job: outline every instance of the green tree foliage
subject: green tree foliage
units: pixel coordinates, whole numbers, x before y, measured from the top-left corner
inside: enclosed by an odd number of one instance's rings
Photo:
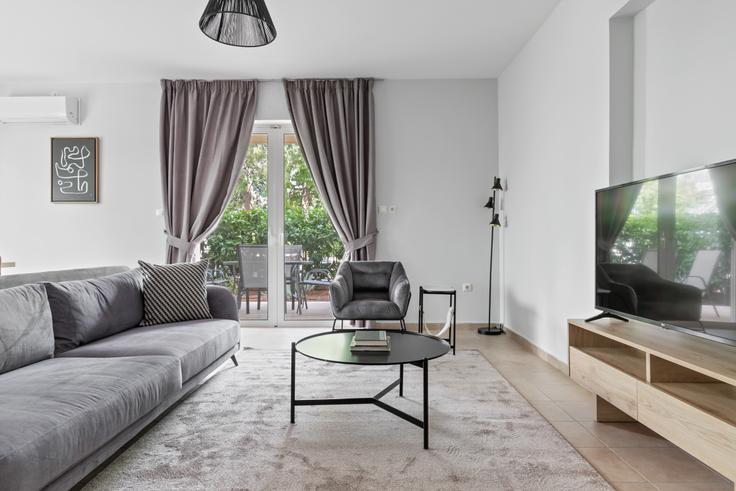
[[[217,228],[208,238],[203,248],[204,256],[210,260],[210,268],[228,274],[230,269],[224,266],[225,261],[237,261],[237,246],[243,244],[265,245],[268,241],[267,192],[268,187],[267,168],[267,144],[251,144],[248,154],[232,197]],[[338,264],[331,258],[340,258],[343,253],[343,246],[322,203],[310,172],[298,146],[293,143],[284,146],[285,176],[285,239],[287,244],[302,244],[305,257],[317,267],[326,267],[334,273]]]
[[[675,280],[681,282],[687,279],[698,251],[703,250],[721,250],[722,254],[712,277],[708,293],[716,300],[727,301],[730,284],[730,252],[732,245],[732,240],[722,221],[714,201],[712,188],[701,182],[689,182],[686,175],[678,179],[675,207],[675,237],[677,254],[676,261]],[[612,249],[612,260],[619,263],[632,264],[640,263],[647,250],[658,250],[658,224],[657,209],[658,192],[657,181],[644,184],[634,207]]]
[[[249,210],[255,208],[265,208],[267,203],[268,190],[267,181],[267,144],[250,144],[245,162],[241,174],[227,208],[242,209]]]
[[[635,264],[640,262],[648,250],[657,249],[658,234],[657,211],[658,188],[656,182],[650,182],[643,185],[630,214],[611,251],[612,261],[627,264]]]

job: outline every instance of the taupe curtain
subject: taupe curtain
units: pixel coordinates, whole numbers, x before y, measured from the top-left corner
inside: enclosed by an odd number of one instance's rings
[[[603,192],[597,193],[597,228],[596,232],[597,240],[597,263],[608,262],[610,258],[610,251],[623,228],[632,210],[641,189],[641,184],[624,186]]]
[[[168,263],[189,261],[198,245],[216,226],[232,193],[246,155],[255,115],[257,91],[257,82],[232,80],[212,81],[190,80],[162,80],[160,135],[160,153]]]
[[[317,187],[331,220],[351,259],[356,260],[369,260],[375,258],[376,219],[375,198],[373,81],[366,79],[350,80],[285,80],[284,84],[289,109],[296,135]]]

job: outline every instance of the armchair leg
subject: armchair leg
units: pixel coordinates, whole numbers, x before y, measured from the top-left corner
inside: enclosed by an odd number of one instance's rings
[[[406,326],[405,319],[401,318],[400,321],[401,331],[404,332],[406,331]]]
[[[261,292],[260,288],[257,292],[257,310],[260,310],[261,306]]]
[[[344,328],[344,321],[345,320],[341,319],[341,330],[345,329]]]
[[[336,317],[333,321],[332,327],[332,331],[336,331],[335,330],[336,325],[337,319]]]
[[[246,314],[249,314],[250,312],[249,308],[250,300],[249,289],[245,289],[246,308]]]
[[[236,367],[239,366],[238,362],[235,355],[232,355],[231,358],[232,361]]]

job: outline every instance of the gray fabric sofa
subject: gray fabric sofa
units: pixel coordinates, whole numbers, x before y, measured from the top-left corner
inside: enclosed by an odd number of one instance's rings
[[[161,415],[193,390],[213,371],[237,352],[240,345],[240,327],[234,298],[225,287],[208,286],[208,303],[213,319],[182,322],[145,327],[136,327],[142,317],[142,293],[130,289],[138,271],[116,267],[86,270],[73,270],[68,276],[61,272],[0,277],[0,490],[68,489],[81,481]],[[64,323],[68,318],[87,323],[80,333],[64,332]],[[42,284],[48,277],[60,283]]]
[[[404,319],[407,312],[411,295],[410,284],[401,262],[387,261],[346,261],[341,264],[329,288],[331,307],[335,320],[365,321],[398,320],[403,330],[406,329]]]

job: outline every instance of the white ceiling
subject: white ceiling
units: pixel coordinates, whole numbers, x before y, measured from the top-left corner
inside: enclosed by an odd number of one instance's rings
[[[53,82],[118,82],[151,81],[163,78],[253,78],[370,76],[380,78],[495,78],[547,17],[560,0],[266,0],[279,35],[271,45],[258,48],[239,48],[222,45],[207,38],[199,31],[198,22],[207,0],[0,0],[0,82],[48,81]]]

